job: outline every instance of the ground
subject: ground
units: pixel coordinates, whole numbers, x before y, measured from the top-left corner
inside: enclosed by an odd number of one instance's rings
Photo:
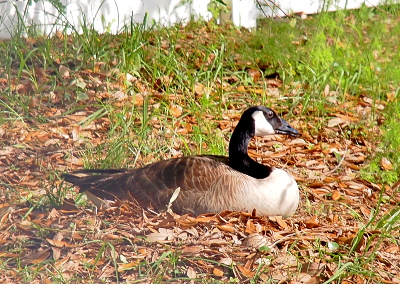
[[[56,62],[50,66],[32,63],[30,71],[17,72],[22,63],[15,60],[10,78],[4,74],[0,80],[2,109],[5,115],[0,126],[1,147],[0,152],[0,245],[1,282],[6,283],[95,283],[124,281],[149,283],[176,282],[329,283],[400,283],[400,268],[398,222],[399,183],[372,182],[359,173],[379,146],[387,106],[395,99],[388,91],[387,99],[378,99],[366,91],[356,94],[344,93],[339,97],[336,89],[328,83],[312,100],[323,101],[324,115],[320,115],[318,107],[306,107],[306,103],[295,103],[309,87],[294,81],[287,83],[277,73],[270,76],[262,71],[264,67],[255,68],[232,56],[236,66],[247,66],[238,73],[214,77],[213,82],[191,82],[192,88],[169,88],[180,80],[176,74],[161,75],[149,80],[149,70],[142,66],[132,73],[109,69],[114,63],[95,62],[90,69]],[[257,212],[222,212],[218,214],[186,215],[182,216],[169,212],[157,214],[125,201],[113,202],[108,209],[97,208],[60,178],[60,174],[85,167],[139,167],[158,160],[196,153],[226,154],[230,134],[244,109],[261,103],[272,107],[303,135],[295,139],[277,135],[253,140],[249,148],[249,155],[258,162],[285,169],[295,177],[301,189],[301,203],[296,213],[286,218],[257,216]],[[218,51],[193,60],[197,72],[218,69]],[[170,50],[172,40],[159,40],[159,46],[149,37],[149,55],[154,56],[153,44],[163,52]],[[181,42],[175,43],[173,49],[179,53],[188,46],[197,33],[188,31]],[[394,166],[390,160],[383,158],[379,160],[380,171],[392,171]],[[201,40],[209,41],[215,31],[205,24]],[[28,47],[41,45],[40,39],[27,38],[24,43]],[[60,87],[51,86],[55,75]],[[23,97],[17,105],[12,95]],[[60,34],[54,40],[64,42],[64,36]],[[120,44],[120,39],[111,44]]]

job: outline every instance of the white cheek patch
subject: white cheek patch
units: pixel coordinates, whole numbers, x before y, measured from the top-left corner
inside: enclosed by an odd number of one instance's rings
[[[276,133],[272,126],[266,119],[262,111],[255,111],[252,115],[253,120],[254,118],[255,128],[255,135],[258,136],[272,135]]]

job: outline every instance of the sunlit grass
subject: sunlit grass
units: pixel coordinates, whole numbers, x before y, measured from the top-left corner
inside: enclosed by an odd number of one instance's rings
[[[384,129],[383,134],[380,140],[381,141],[370,163],[363,169],[362,173],[365,178],[371,181],[381,180],[387,183],[391,184],[399,180],[400,166],[400,157],[399,153],[400,145],[400,126],[398,122],[400,115],[399,90],[399,87],[392,95],[398,99],[391,103],[384,115],[386,120],[383,127]],[[384,157],[391,163],[393,168],[393,170],[382,168],[381,161]]]

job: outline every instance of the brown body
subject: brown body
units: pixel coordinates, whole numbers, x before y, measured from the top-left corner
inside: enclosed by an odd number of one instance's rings
[[[79,186],[82,192],[88,191],[98,197],[104,199],[113,200],[117,199],[124,200],[135,200],[144,208],[152,208],[158,211],[164,211],[169,203],[173,193],[179,186],[180,190],[177,199],[173,202],[171,207],[174,212],[182,214],[187,213],[197,214],[209,212],[210,200],[205,200],[205,188],[212,194],[210,190],[214,188],[215,184],[228,177],[223,175],[228,171],[235,171],[227,165],[229,160],[227,157],[219,156],[191,156],[180,158],[160,161],[138,169],[104,170],[84,170],[75,172],[74,175],[70,174],[63,174],[65,180],[75,185]],[[214,203],[224,203],[223,200],[227,198],[226,194],[220,194],[221,200]],[[79,173],[90,174],[85,176],[78,176]],[[229,192],[229,188],[225,188],[225,192]],[[223,210],[230,208],[229,206],[222,209]],[[99,174],[92,174],[98,172]]]

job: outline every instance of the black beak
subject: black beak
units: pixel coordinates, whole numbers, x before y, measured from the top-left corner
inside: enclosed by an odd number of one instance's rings
[[[288,124],[285,120],[281,118],[281,125],[279,128],[275,129],[274,129],[276,133],[281,134],[288,135],[296,137],[301,136],[301,134],[295,129]]]

